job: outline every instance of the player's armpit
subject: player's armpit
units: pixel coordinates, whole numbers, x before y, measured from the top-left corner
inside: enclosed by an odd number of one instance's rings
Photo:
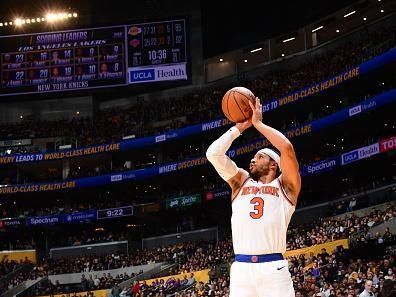
[[[250,178],[249,174],[246,170],[239,168],[238,173],[233,177],[229,180],[227,182],[231,188],[232,189],[232,193],[231,200],[232,202],[234,199],[238,194],[246,181],[247,180]]]

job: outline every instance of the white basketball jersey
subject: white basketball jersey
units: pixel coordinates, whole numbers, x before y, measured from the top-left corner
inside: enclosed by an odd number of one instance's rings
[[[282,186],[278,178],[267,184],[265,184],[260,181],[255,181],[249,177],[245,182],[232,203],[232,215],[231,220],[233,243],[234,253],[239,254],[254,255],[280,253],[284,254],[286,251],[286,236],[287,230],[290,220],[295,208],[287,197]]]

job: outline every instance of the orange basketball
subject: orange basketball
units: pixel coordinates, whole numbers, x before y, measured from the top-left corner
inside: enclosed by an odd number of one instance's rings
[[[250,100],[254,105],[255,101],[255,95],[248,89],[244,87],[234,87],[225,93],[222,99],[222,110],[224,114],[230,121],[235,122],[242,122],[252,117],[252,110],[248,102]]]

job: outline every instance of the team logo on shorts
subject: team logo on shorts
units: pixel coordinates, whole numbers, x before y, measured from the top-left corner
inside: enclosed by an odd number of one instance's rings
[[[251,259],[252,262],[255,263],[258,261],[258,257],[256,256],[252,256]]]

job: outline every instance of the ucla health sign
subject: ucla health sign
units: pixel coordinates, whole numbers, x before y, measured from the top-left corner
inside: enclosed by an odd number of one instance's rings
[[[358,149],[359,160],[362,159],[368,158],[374,155],[379,154],[380,150],[380,146],[378,142],[377,143],[363,147]]]
[[[341,158],[342,160],[342,165],[344,165],[363,159],[368,158],[376,154],[380,154],[380,145],[377,141],[377,143],[356,149],[352,151],[342,154]]]
[[[128,68],[128,73],[129,83],[132,84],[150,82],[162,81],[181,80],[187,80],[186,63],[182,63],[178,64],[167,65],[159,66],[154,67],[156,68],[146,67],[138,67]]]

